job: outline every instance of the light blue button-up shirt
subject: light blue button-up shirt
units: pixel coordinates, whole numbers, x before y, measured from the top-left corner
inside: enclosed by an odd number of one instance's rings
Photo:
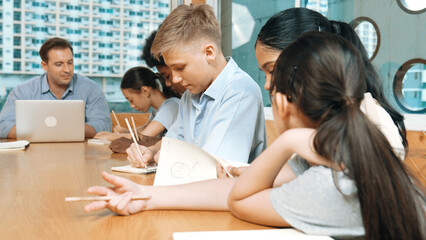
[[[260,88],[248,74],[241,70],[233,59],[229,58],[227,65],[212,83],[205,92],[193,95],[188,90],[182,95],[177,119],[165,136],[192,143],[202,148],[214,156],[220,157],[227,160],[247,163],[253,161],[266,147],[266,137],[262,98]]]
[[[97,132],[102,131],[111,131],[112,127],[112,123],[110,118],[109,109],[106,99],[101,89],[95,82],[84,76],[75,73],[68,87],[61,98],[61,100],[85,100],[85,123],[93,127]],[[46,73],[31,79],[13,88],[8,97],[0,113],[0,138],[7,138],[8,135],[11,129],[15,124],[15,100],[57,100],[57,98],[50,90],[47,80]]]

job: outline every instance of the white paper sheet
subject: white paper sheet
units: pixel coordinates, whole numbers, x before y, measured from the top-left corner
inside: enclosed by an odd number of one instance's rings
[[[165,185],[174,185],[217,178],[216,169],[217,160],[203,149],[189,143],[175,139],[164,137],[163,136],[161,146],[159,164],[154,182],[154,186]]]
[[[20,140],[20,141],[2,142],[0,142],[0,151],[8,151],[19,150],[23,150],[27,147],[29,146],[30,142],[25,140]]]
[[[148,169],[146,168],[135,168],[130,165],[124,165],[126,166],[115,167],[111,167],[111,170],[116,171],[129,173],[142,174],[146,174],[153,173],[156,171],[156,167],[148,167]]]
[[[303,233],[297,230],[290,228],[285,229],[280,229],[258,230],[251,230],[229,231],[212,231],[190,232],[177,232],[173,233],[173,240],[197,240],[201,239],[206,240],[237,240],[235,239],[254,240],[264,239],[271,240],[280,240],[284,239],[289,240],[332,240],[332,238],[327,236],[309,235]]]

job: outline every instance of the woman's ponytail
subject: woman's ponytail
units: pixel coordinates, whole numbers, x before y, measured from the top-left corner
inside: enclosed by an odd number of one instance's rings
[[[132,89],[136,91],[140,91],[141,87],[146,86],[150,87],[154,89],[158,89],[166,98],[175,97],[180,98],[180,95],[175,92],[169,87],[166,86],[164,78],[158,73],[155,73],[148,68],[144,67],[135,67],[128,70],[124,75],[121,82],[121,89]]]
[[[303,113],[316,128],[317,132],[314,141],[314,147],[318,154],[330,160],[332,165],[344,168],[343,172],[349,177],[354,180],[357,188],[363,223],[367,239],[425,239],[425,204],[424,189],[421,185],[417,189],[403,162],[397,156],[387,139],[382,133],[367,117],[360,109],[360,104],[363,99],[366,88],[364,77],[364,66],[360,54],[349,42],[334,34],[311,32],[303,35],[283,50],[275,65],[271,87],[271,91],[279,92],[287,96],[301,113]],[[297,66],[297,72],[292,71]]]

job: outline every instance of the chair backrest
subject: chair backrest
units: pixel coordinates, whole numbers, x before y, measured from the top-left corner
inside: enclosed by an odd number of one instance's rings
[[[125,118],[127,118],[130,124],[132,124],[131,119],[132,115],[133,116],[135,123],[136,127],[143,125],[148,122],[150,114],[151,113],[115,113],[119,122],[121,126],[127,128],[127,125],[125,121]],[[117,123],[112,113],[111,112],[112,127],[114,128],[117,124]]]

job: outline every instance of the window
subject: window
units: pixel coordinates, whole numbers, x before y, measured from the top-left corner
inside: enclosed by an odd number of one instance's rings
[[[14,37],[14,46],[20,46],[21,44],[21,37]]]
[[[19,62],[14,62],[13,69],[15,71],[20,71],[21,69],[21,63]]]
[[[422,13],[426,11],[426,3],[425,1],[417,0],[397,0],[398,5],[405,11],[412,14],[418,14]]]
[[[21,33],[21,25],[17,24],[14,24],[14,33],[19,34],[17,33]]]
[[[393,90],[395,98],[399,106],[406,111],[412,113],[426,113],[426,59],[413,59],[406,62],[399,68],[394,77]]]
[[[16,21],[20,21],[21,19],[21,12],[14,11],[14,20]]]
[[[358,35],[366,50],[368,55],[370,58],[370,60],[373,60],[377,54],[379,50],[380,46],[380,33],[379,29],[377,25],[372,19],[365,17],[358,17],[350,23],[350,24]]]
[[[14,8],[20,8],[21,6],[21,0],[14,0]]]
[[[13,53],[14,54],[14,58],[21,58],[21,50],[19,49],[15,49]]]

